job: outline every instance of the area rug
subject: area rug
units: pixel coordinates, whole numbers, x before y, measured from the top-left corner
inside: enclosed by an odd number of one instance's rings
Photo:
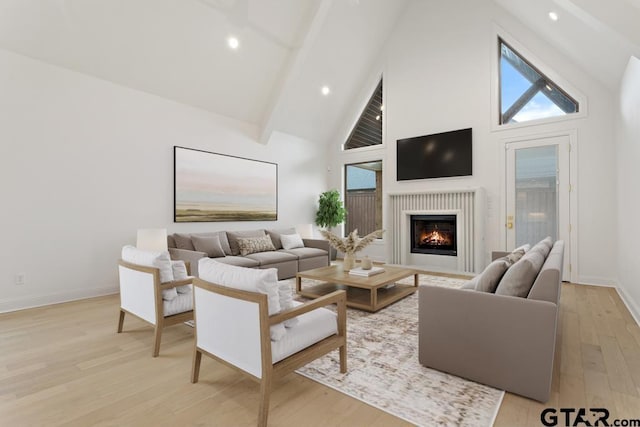
[[[344,374],[339,373],[339,362],[337,352],[333,352],[312,362],[296,372],[302,375],[419,426],[491,426],[497,414],[504,392],[490,387],[424,367],[418,363],[418,299],[416,293],[376,313],[370,313],[348,308],[347,330],[348,346],[348,372]],[[420,275],[420,283],[439,286],[460,287],[465,280],[429,275]],[[290,284],[294,285],[294,279],[289,279]]]

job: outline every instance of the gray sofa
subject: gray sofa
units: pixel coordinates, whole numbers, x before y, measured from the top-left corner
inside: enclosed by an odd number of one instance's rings
[[[176,233],[168,236],[168,247],[172,259],[190,261],[193,275],[198,276],[197,266],[200,258],[209,257],[223,263],[251,268],[277,268],[279,280],[294,277],[298,271],[303,271],[329,265],[329,244],[327,240],[313,239],[302,239],[304,247],[289,249],[283,249],[280,237],[283,234],[291,235],[297,233],[293,227],[287,229],[269,230],[261,229],[238,231],[223,231],[204,233]],[[241,256],[238,239],[263,238],[268,235],[274,249],[248,254]]]
[[[551,387],[563,265],[564,241],[556,241],[545,258],[528,292],[524,297],[504,295],[498,292],[506,274],[500,280],[496,293],[484,292],[472,289],[455,289],[422,285],[419,290],[419,361],[423,365],[543,402],[549,399]],[[507,272],[526,259],[526,255],[508,267]]]

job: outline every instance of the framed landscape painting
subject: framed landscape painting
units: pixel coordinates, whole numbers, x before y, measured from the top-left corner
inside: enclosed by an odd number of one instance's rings
[[[174,222],[260,221],[277,221],[277,164],[182,147],[174,145]]]

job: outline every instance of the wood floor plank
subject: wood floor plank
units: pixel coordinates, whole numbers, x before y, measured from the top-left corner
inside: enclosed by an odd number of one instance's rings
[[[562,314],[562,334],[560,342],[561,350],[560,370],[561,374],[568,374],[578,376],[582,376],[582,346],[580,341],[579,328],[579,315],[575,312],[566,312]]]
[[[580,339],[582,343],[588,344],[599,345],[598,334],[594,324],[593,313],[590,307],[587,292],[587,287],[581,286],[575,286],[576,290],[576,296],[577,308],[580,324]]]
[[[601,349],[599,345],[595,345],[583,343],[581,345],[582,363],[582,367],[583,371],[593,371],[597,372],[606,373],[606,369]]]
[[[153,340],[153,329],[131,316],[126,317],[124,332],[117,335],[118,296],[103,297],[0,315],[0,415],[3,425],[91,426],[99,425],[138,426],[143,425],[254,426],[257,419],[259,388],[256,383],[208,358],[203,358],[200,383],[194,385],[189,382],[193,345],[192,329],[184,325],[169,326],[163,335],[160,357],[152,359],[150,351]],[[609,408],[614,418],[638,418],[640,378],[640,329],[626,309],[615,290],[581,285],[563,284],[551,399],[543,403],[506,393],[496,420],[495,426],[540,426],[540,414],[544,408],[599,406]],[[270,426],[405,426],[409,423],[296,374],[291,374],[274,383],[269,420]]]
[[[609,380],[610,388],[614,391],[632,396],[638,396],[638,390],[633,381],[625,360],[617,341],[615,337],[607,336],[600,336],[601,345],[603,357],[607,371]]]

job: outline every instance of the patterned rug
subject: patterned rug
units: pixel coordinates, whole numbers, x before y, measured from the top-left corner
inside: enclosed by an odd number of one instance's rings
[[[490,387],[424,367],[418,363],[418,298],[416,293],[374,314],[354,309],[348,309],[347,329],[348,345],[348,371],[345,375],[339,372],[338,355],[335,351],[299,369],[298,373],[309,378],[392,414],[411,423],[422,426],[490,426],[493,422],[505,392]],[[420,283],[448,287],[460,287],[465,280],[429,275],[420,275]],[[413,278],[409,278],[406,283],[412,284]],[[294,279],[289,279],[290,284],[294,287]]]

